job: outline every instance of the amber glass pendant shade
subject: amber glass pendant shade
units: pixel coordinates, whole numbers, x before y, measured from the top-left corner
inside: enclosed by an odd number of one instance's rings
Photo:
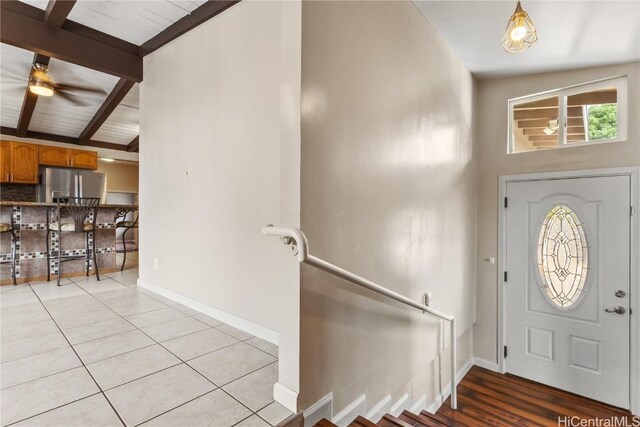
[[[518,2],[515,11],[509,20],[502,41],[502,45],[505,51],[509,53],[519,53],[526,50],[537,41],[537,34],[533,23],[527,13],[523,10],[519,0]]]

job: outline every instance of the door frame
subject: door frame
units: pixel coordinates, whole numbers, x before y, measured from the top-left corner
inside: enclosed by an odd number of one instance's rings
[[[626,176],[630,177],[631,190],[630,201],[633,213],[630,217],[630,311],[634,313],[630,317],[630,410],[635,415],[640,414],[640,294],[640,288],[638,283],[640,259],[640,167],[622,167],[615,168],[580,170],[509,175],[499,176],[498,221],[498,261],[497,265],[498,279],[498,318],[497,351],[499,372],[506,373],[507,369],[507,360],[505,360],[503,349],[506,342],[506,308],[504,272],[506,267],[506,209],[504,205],[508,183],[532,181],[620,176]]]

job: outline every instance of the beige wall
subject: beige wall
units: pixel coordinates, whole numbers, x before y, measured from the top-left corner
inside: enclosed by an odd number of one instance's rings
[[[261,227],[268,223],[299,226],[300,24],[300,4],[296,2],[241,2],[144,58],[144,80],[141,85],[140,186],[140,279],[187,297],[275,332],[280,345],[279,382],[294,393],[298,391],[299,353],[299,265],[278,239],[262,236]],[[159,269],[154,269],[154,259],[158,260]]]
[[[478,82],[478,100],[476,112],[479,156],[478,231],[478,255],[477,323],[474,330],[474,352],[476,356],[492,362],[497,362],[497,291],[498,275],[497,266],[483,260],[497,256],[498,224],[498,176],[505,175],[552,171],[589,169],[640,165],[640,131],[638,119],[640,115],[640,64],[630,64],[517,77],[482,80]],[[507,155],[507,103],[508,99],[608,77],[628,75],[629,128],[626,142],[513,154]]]
[[[112,192],[138,193],[138,163],[120,162],[105,162],[99,159],[98,166],[98,172],[106,173],[107,179],[107,191]]]
[[[308,237],[311,253],[419,301],[426,290],[433,293],[433,307],[458,317],[461,361],[471,356],[471,328],[475,318],[476,176],[474,145],[472,140],[473,78],[411,2],[304,2],[302,8],[302,228]],[[424,394],[429,400],[449,381],[446,369],[440,385],[437,372],[438,322],[377,297],[306,265],[301,271],[301,408],[305,408],[331,391],[334,395],[334,415],[365,392],[370,407],[390,393],[395,399],[408,392],[415,399]]]

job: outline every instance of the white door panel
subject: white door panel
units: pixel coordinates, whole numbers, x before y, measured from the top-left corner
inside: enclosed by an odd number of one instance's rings
[[[620,407],[629,408],[629,361],[630,219],[630,178],[621,176],[507,183],[508,207],[506,211],[506,344],[508,348],[507,372]],[[617,306],[625,308],[625,314],[604,312]],[[616,296],[616,291],[624,292],[624,297]]]

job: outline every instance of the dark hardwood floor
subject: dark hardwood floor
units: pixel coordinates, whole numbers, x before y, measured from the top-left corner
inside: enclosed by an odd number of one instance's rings
[[[488,425],[501,426],[558,426],[558,419],[566,417],[578,417],[582,419],[625,417],[631,422],[632,418],[629,412],[560,390],[508,374],[504,375],[474,366],[460,383],[458,388],[459,398],[458,412],[451,410],[449,399],[437,413],[450,418],[452,426],[484,426]]]
[[[451,410],[449,398],[434,415],[424,411],[420,414],[413,414],[407,411],[396,417],[386,415],[376,425],[360,417],[350,425],[354,427],[370,427],[374,426],[387,427],[441,427],[445,426],[478,427],[492,426],[501,427],[536,426],[569,426],[582,424],[575,424],[576,420],[607,419],[618,417],[620,424],[613,423],[589,424],[583,425],[606,425],[635,426],[634,419],[629,412],[563,391],[508,374],[504,375],[474,366],[463,379],[458,387],[458,411]],[[319,425],[326,427],[333,425],[324,419]],[[567,418],[576,417],[573,424]],[[567,417],[565,424],[558,422]],[[640,416],[635,421],[640,424]]]

